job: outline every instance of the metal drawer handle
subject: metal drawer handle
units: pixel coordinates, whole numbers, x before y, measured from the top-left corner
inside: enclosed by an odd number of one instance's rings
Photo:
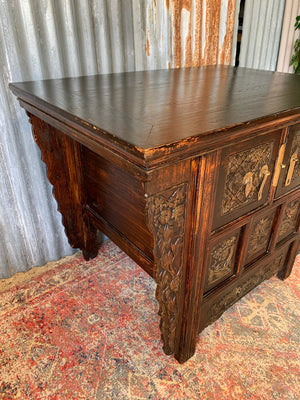
[[[290,163],[288,171],[287,176],[285,183],[285,186],[289,186],[291,182],[295,166],[298,160],[298,158],[297,151],[293,153],[290,160]]]
[[[246,185],[245,190],[245,197],[247,198],[252,190],[254,189],[253,182],[253,173],[251,172],[247,172],[249,173],[246,173],[243,179],[243,183]]]
[[[263,178],[258,195],[258,200],[261,200],[262,198],[264,188],[269,175],[270,175],[270,172],[267,165],[264,165],[261,169],[259,175],[260,178]]]

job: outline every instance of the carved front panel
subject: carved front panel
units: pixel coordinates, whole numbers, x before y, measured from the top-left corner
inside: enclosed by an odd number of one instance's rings
[[[272,181],[275,164],[280,145],[281,136],[283,131],[280,129],[264,134],[259,134],[253,138],[248,140],[223,149],[221,159],[216,194],[216,200],[214,210],[214,219],[212,229],[214,231],[234,220],[241,217],[258,208],[267,205],[271,198],[269,195]]]
[[[247,204],[257,201],[259,192],[263,179],[261,172],[264,165],[269,166],[272,154],[273,147],[273,143],[265,143],[265,144],[251,148],[239,153],[233,154],[228,157],[228,163],[225,181],[224,193],[223,196],[221,210],[222,215],[227,214]]]
[[[268,249],[274,219],[275,213],[275,209],[271,214],[262,216],[253,220],[249,241],[246,259],[246,263],[254,259],[254,258],[264,254]]]
[[[217,243],[213,246],[210,254],[208,266],[208,270],[205,289],[207,290],[211,288],[228,277],[233,274],[235,262],[235,258],[236,250],[238,239],[238,232]]]
[[[157,284],[156,297],[159,303],[159,313],[161,317],[161,321],[160,326],[166,354],[172,354],[175,350],[175,343],[176,329],[180,312],[179,308],[182,280],[182,263],[186,205],[186,184],[171,189],[150,198],[148,202],[148,212],[151,225],[151,229],[154,234],[155,240],[155,245],[154,252],[157,262],[155,278]]]
[[[300,206],[300,202],[299,200],[295,200],[289,203],[288,203],[284,211],[282,220],[281,221],[279,228],[278,234],[278,238],[277,240],[278,242],[289,236],[291,234],[295,232],[299,213]]]

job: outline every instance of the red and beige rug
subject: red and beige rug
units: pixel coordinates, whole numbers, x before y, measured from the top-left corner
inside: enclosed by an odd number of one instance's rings
[[[195,356],[182,366],[171,357],[167,357],[161,350],[158,310],[154,295],[156,285],[137,265],[111,242],[107,241],[103,245],[97,258],[88,262],[84,261],[80,254],[50,268],[41,269],[39,274],[23,275],[17,285],[7,280],[6,289],[0,295],[0,399],[42,400],[155,399],[203,399],[207,400],[254,399],[300,399],[300,260],[299,256],[290,279],[283,282],[275,278],[263,283],[226,312],[217,322],[210,326],[200,335]]]

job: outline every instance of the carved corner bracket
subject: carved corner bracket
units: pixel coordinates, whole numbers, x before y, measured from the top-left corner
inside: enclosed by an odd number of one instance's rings
[[[96,256],[98,252],[98,244],[96,228],[92,226],[84,210],[85,200],[82,188],[81,169],[80,145],[72,139],[66,135],[37,117],[27,112],[32,128],[34,138],[41,151],[42,160],[46,165],[48,178],[53,187],[53,195],[57,202],[58,206],[58,210],[62,216],[62,222],[70,244],[74,248],[80,248],[83,252],[84,258],[87,260]]]
[[[159,303],[159,314],[161,317],[160,326],[165,354],[173,354],[175,351],[176,339],[180,323],[182,287],[182,278],[183,270],[182,266],[183,258],[184,234],[186,206],[186,184],[183,185],[167,190],[148,199],[148,213],[150,224],[150,228],[154,236],[155,243],[154,250],[156,265],[155,279],[157,283],[156,296]]]

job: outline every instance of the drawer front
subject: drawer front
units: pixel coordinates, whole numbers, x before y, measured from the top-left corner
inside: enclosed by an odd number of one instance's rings
[[[256,138],[233,147],[228,148],[223,151],[218,182],[213,225],[213,230],[267,203],[269,195],[269,191],[276,158],[279,146],[281,130],[269,134],[261,135]]]
[[[300,124],[296,124],[290,128],[287,141],[285,153],[279,178],[278,185],[276,192],[276,198],[294,189],[300,185]]]

